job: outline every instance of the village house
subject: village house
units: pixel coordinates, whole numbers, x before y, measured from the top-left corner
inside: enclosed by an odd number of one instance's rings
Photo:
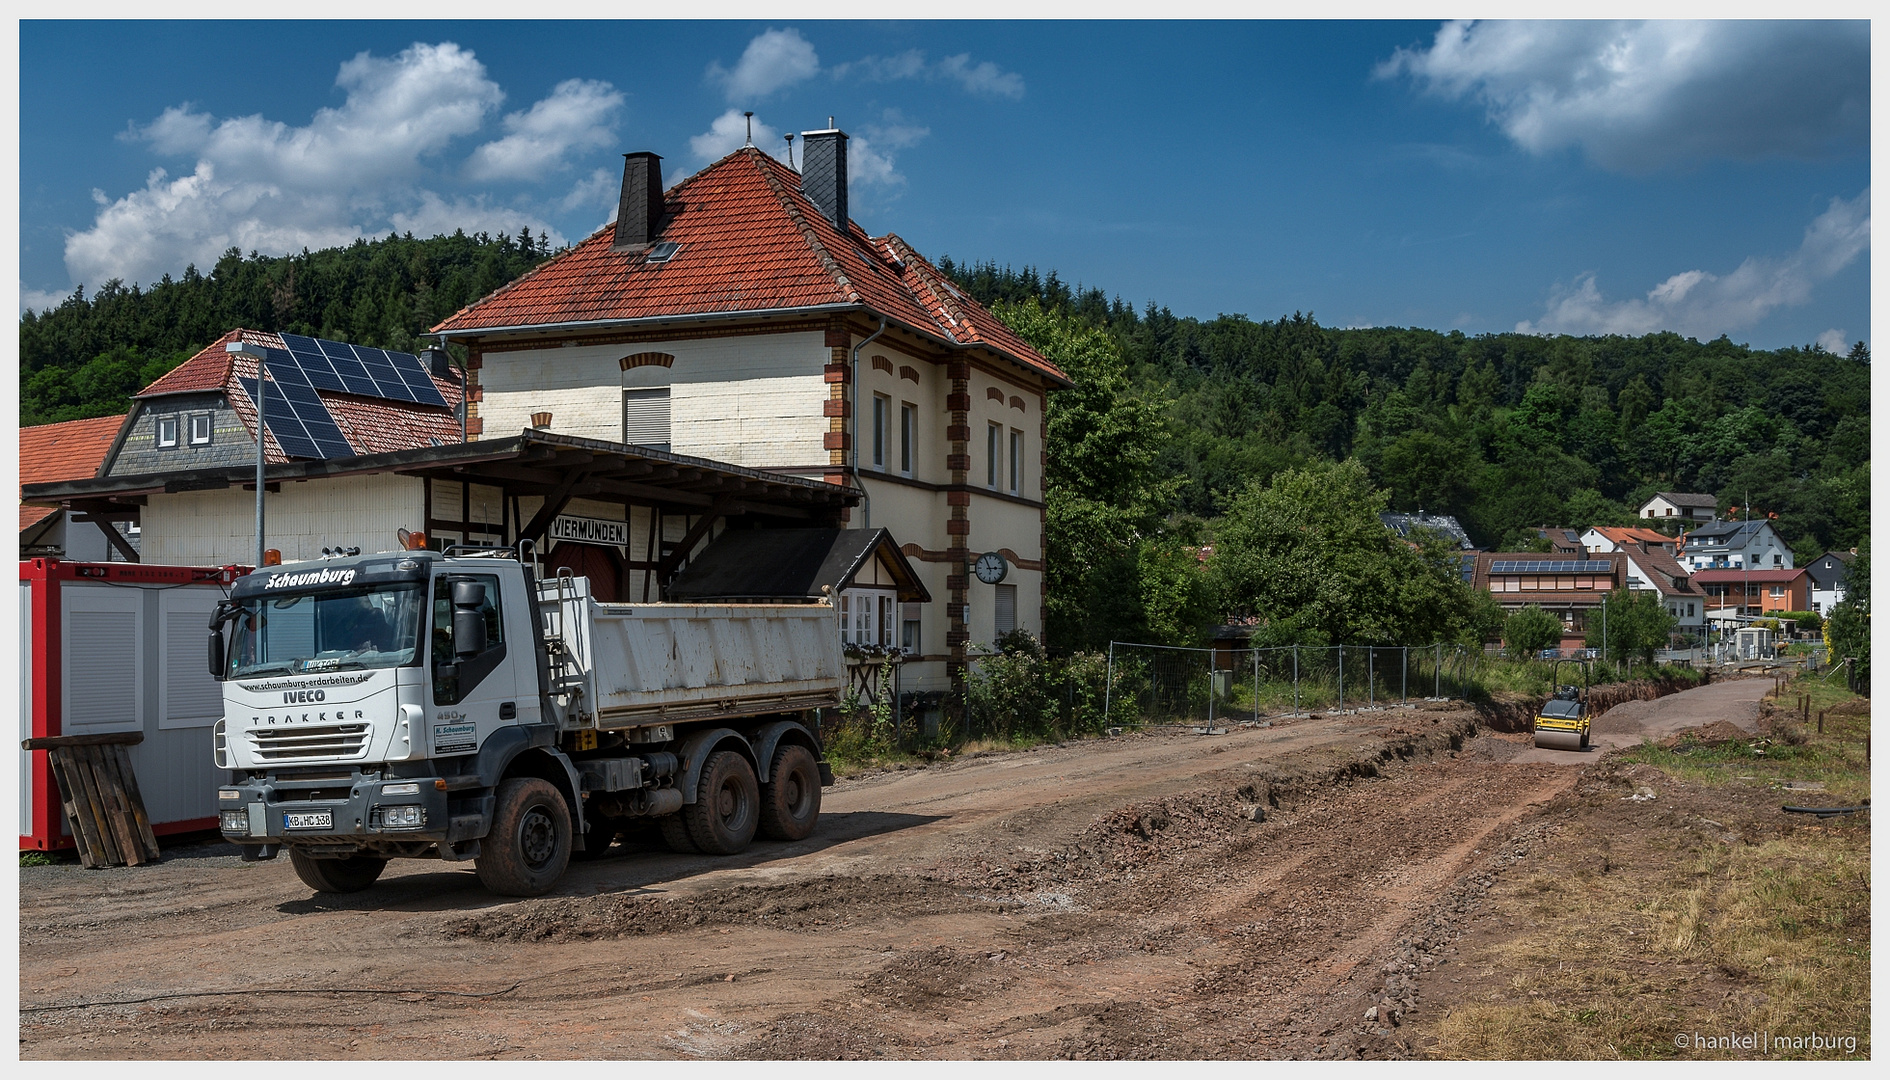
[[[1810,610],[1810,577],[1804,568],[1755,569],[1749,570],[1715,569],[1696,572],[1691,580],[1702,591],[1712,615],[1761,616],[1777,612]]]
[[[1806,569],[1811,580],[1810,590],[1811,606],[1809,610],[1828,616],[1833,608],[1846,597],[1849,568],[1856,555],[1856,551],[1829,551],[1807,564]]]
[[[1675,555],[1678,544],[1677,539],[1650,529],[1631,527],[1596,526],[1585,530],[1580,537],[1581,543],[1586,551],[1602,553],[1625,549],[1632,545],[1640,544],[1663,551],[1669,555]]]
[[[1718,499],[1711,494],[1695,493],[1657,492],[1641,506],[1638,513],[1641,518],[1657,520],[1665,524],[1677,524],[1684,528],[1696,523],[1713,521],[1717,515]]]
[[[1507,614],[1535,605],[1560,618],[1564,625],[1562,645],[1564,649],[1582,648],[1589,620],[1597,617],[1607,593],[1627,586],[1627,556],[1623,551],[1575,557],[1546,556],[1535,552],[1484,552],[1474,555],[1474,565],[1469,567],[1471,587],[1489,592]]]
[[[895,235],[869,236],[848,217],[847,134],[830,129],[803,133],[805,160],[799,173],[752,146],[736,151],[664,192],[657,154],[627,153],[617,220],[568,251],[434,327],[441,340],[469,350],[470,435],[477,440],[526,428],[585,439],[646,445],[860,493],[842,517],[850,528],[889,528],[938,604],[906,604],[877,645],[908,648],[906,687],[945,690],[962,670],[973,643],[987,644],[1011,629],[1043,633],[1043,470],[1047,396],[1069,380]]]
[[[1794,567],[1793,555],[1769,520],[1761,518],[1748,521],[1725,521],[1709,523],[1686,534],[1679,556],[1684,565],[1695,572],[1719,569],[1790,569]]]
[[[1708,626],[1705,596],[1690,574],[1670,552],[1666,546],[1640,542],[1629,542],[1617,548],[1627,559],[1627,586],[1630,591],[1650,591],[1658,596],[1666,610],[1675,620],[1674,632],[1696,640],[1704,640]]]

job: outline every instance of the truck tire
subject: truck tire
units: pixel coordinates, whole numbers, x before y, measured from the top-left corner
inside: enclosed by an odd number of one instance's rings
[[[385,868],[387,860],[369,856],[354,856],[337,859],[320,859],[311,857],[294,848],[290,848],[290,861],[297,875],[303,883],[319,892],[334,893],[350,893],[364,890],[374,884]]]
[[[812,834],[818,821],[821,798],[821,780],[817,763],[812,752],[797,743],[778,747],[769,772],[774,781],[762,786],[759,831],[766,838],[788,841],[802,840]]]
[[[549,891],[566,869],[572,852],[572,820],[564,797],[546,780],[523,776],[504,781],[498,786],[493,824],[475,864],[479,880],[493,893],[514,896],[537,896]]]
[[[656,823],[664,845],[673,853],[682,854],[697,854],[701,852],[691,840],[682,810],[656,819]]]
[[[753,839],[759,823],[760,790],[753,768],[739,752],[723,750],[709,757],[700,776],[696,803],[684,806],[680,814],[687,826],[689,837],[698,849],[707,854],[732,855],[745,850]]]

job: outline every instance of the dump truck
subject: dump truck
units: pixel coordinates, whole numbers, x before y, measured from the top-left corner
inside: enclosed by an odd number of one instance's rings
[[[755,836],[792,841],[812,834],[831,775],[818,737],[820,711],[838,705],[845,681],[840,630],[831,603],[601,603],[584,577],[539,578],[530,548],[456,548],[335,555],[314,561],[265,567],[236,580],[210,621],[209,666],[222,688],[223,716],[213,729],[215,765],[231,777],[217,792],[221,832],[250,862],[287,854],[302,882],[322,893],[370,888],[393,857],[471,861],[483,885],[500,895],[531,896],[551,890],[573,857],[594,856],[639,822],[653,824],[671,850],[726,855],[744,851]]]

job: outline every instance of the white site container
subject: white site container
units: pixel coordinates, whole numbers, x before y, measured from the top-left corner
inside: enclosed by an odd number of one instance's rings
[[[836,612],[828,603],[788,604],[605,604],[593,600],[585,577],[545,580],[540,587],[541,611],[566,660],[551,656],[554,694],[572,726],[614,729],[838,706],[847,679]]]

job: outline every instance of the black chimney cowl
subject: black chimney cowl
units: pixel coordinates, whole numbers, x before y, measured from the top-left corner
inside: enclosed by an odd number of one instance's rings
[[[659,155],[646,151],[625,154],[625,166],[612,251],[634,251],[643,249],[653,243],[661,224],[664,210],[663,189]]]
[[[848,231],[848,192],[847,135],[836,128],[820,131],[802,132],[802,191],[843,234]]]

